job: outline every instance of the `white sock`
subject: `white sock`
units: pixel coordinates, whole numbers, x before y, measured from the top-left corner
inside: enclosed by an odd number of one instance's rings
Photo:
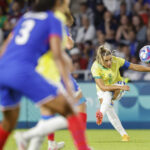
[[[57,116],[59,117],[55,117],[47,120],[40,120],[38,124],[33,128],[29,129],[28,131],[24,132],[22,136],[23,136],[24,139],[28,141],[29,140],[34,137],[41,136],[39,137],[45,136],[55,131],[60,129],[67,128],[68,126],[67,121],[64,117],[60,116]]]
[[[36,137],[32,138],[29,145],[27,150],[40,150],[42,144],[44,140],[44,137]]]
[[[114,109],[113,106],[110,105],[106,113],[108,117],[109,120],[115,129],[119,132],[121,136],[126,135],[124,134],[128,135],[122,125],[120,120],[119,119],[119,118]]]
[[[100,111],[103,115],[104,116],[106,112],[107,111],[109,106],[110,106],[112,98],[112,94],[109,92],[104,92],[103,96],[102,97],[103,101],[100,107]]]

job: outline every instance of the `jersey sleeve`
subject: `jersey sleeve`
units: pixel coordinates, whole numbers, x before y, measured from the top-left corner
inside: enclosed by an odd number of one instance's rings
[[[117,59],[118,64],[119,62],[120,69],[124,69],[125,70],[129,68],[130,64],[129,62],[122,58],[116,57]]]
[[[101,72],[102,72],[100,68],[96,62],[94,62],[91,68],[91,71],[93,78],[97,79],[101,79],[102,77]]]
[[[55,17],[53,16],[50,18],[49,18],[48,22],[49,20],[49,38],[54,37],[52,36],[57,36],[61,38],[62,40],[62,22]]]

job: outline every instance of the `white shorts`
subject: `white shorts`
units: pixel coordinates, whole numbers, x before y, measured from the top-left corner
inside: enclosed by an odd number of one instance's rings
[[[97,93],[98,99],[103,99],[103,96],[106,94],[111,97],[112,100],[120,100],[123,96],[125,93],[125,91],[120,91],[120,93],[117,97],[116,99],[113,99],[114,92],[106,91],[106,92],[99,90]],[[113,85],[117,85],[120,86],[125,85],[125,82],[121,81],[118,82]]]

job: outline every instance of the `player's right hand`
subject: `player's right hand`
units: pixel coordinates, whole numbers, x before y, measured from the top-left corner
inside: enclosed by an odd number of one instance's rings
[[[128,91],[130,90],[130,87],[127,85],[123,85],[125,86],[120,86],[121,90]]]

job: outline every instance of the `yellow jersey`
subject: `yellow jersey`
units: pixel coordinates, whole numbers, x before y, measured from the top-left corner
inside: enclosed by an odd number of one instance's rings
[[[125,59],[113,56],[112,57],[112,64],[111,68],[106,68],[104,67],[96,61],[93,64],[91,68],[91,71],[93,78],[102,79],[104,81],[105,85],[110,85],[114,84],[119,81],[123,81],[123,78],[121,77],[119,69],[122,67],[123,68],[128,69],[128,68],[130,64],[129,62],[125,61]],[[98,91],[100,90],[98,86],[96,84],[96,87]]]
[[[43,76],[48,80],[52,80],[56,83],[58,83],[60,80],[60,75],[54,60],[53,55],[51,51],[49,51],[41,57],[38,61],[38,66],[36,68],[37,72],[41,74]],[[62,23],[63,38],[62,39],[62,49],[64,50],[66,46],[67,37],[66,26],[66,18],[64,14],[59,11],[57,11],[56,10],[55,15]]]

